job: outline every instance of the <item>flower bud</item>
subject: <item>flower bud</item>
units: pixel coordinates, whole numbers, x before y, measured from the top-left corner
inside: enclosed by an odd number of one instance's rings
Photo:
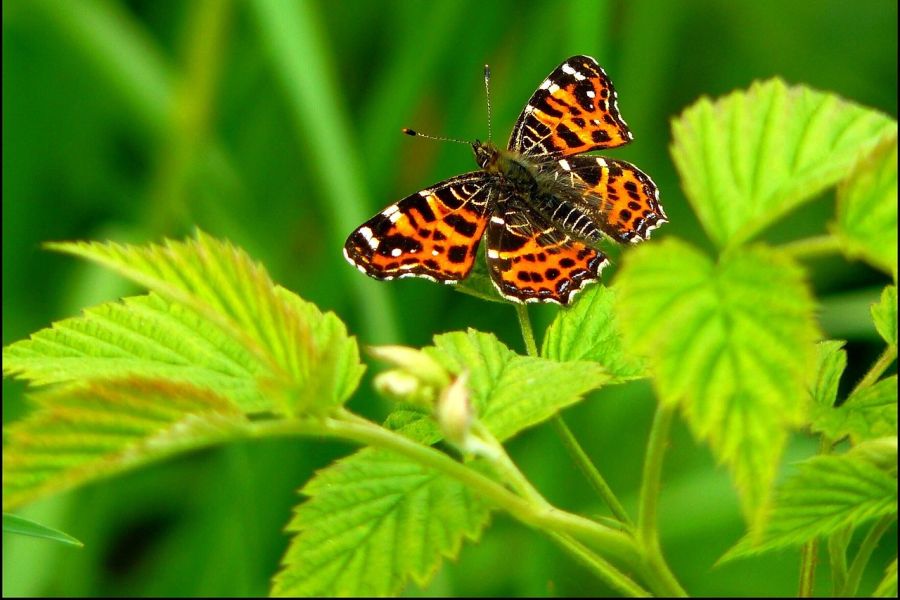
[[[395,345],[369,347],[369,352],[375,357],[386,362],[390,363],[436,389],[442,389],[450,383],[450,377],[447,372],[442,366],[423,351],[413,348]]]
[[[465,447],[473,419],[473,412],[467,387],[468,373],[464,371],[448,386],[443,390],[437,404],[436,418],[447,440],[461,447]]]
[[[424,383],[418,378],[403,369],[392,369],[375,375],[373,384],[377,391],[383,396],[398,402],[403,402],[419,406],[429,410],[433,408],[434,404],[435,391],[433,387]]]

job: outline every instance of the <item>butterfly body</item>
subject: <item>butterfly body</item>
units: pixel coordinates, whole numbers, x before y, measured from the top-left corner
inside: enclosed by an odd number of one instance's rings
[[[593,58],[575,55],[563,63],[538,88],[519,117],[506,150],[477,140],[471,146],[480,170],[453,177],[403,199],[371,218],[349,236],[344,248],[345,257],[362,272],[380,280],[418,276],[452,285],[469,275],[481,240],[485,238],[487,263],[492,282],[503,297],[518,302],[547,301],[567,305],[580,289],[597,279],[608,259],[594,246],[605,236],[617,242],[639,242],[666,220],[655,185],[646,174],[627,162],[576,154],[625,144],[633,137],[618,112],[613,85]]]

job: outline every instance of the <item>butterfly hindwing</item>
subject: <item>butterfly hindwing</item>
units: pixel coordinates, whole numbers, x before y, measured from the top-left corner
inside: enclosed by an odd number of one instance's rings
[[[451,178],[403,199],[391,205],[356,229],[348,238],[344,247],[345,257],[362,272],[374,278],[385,280],[401,277],[423,277],[446,283],[455,283],[468,275],[477,253],[478,245],[485,228],[490,179],[485,173],[475,172]]]
[[[607,259],[602,253],[572,238],[513,196],[500,202],[487,227],[487,262],[492,281],[503,297],[519,302],[553,302],[566,305],[583,286],[598,279]]]
[[[560,179],[575,192],[572,202],[576,207],[593,216],[593,224],[617,242],[639,242],[649,238],[651,231],[668,220],[658,198],[658,190],[651,178],[629,162],[593,156],[580,156],[559,160],[554,167]]]
[[[573,155],[597,149],[617,147],[630,142],[633,137],[618,110],[616,93],[610,79],[593,58],[585,56],[573,56],[556,68],[544,81],[530,99],[517,121],[510,138],[509,149],[531,157],[547,157],[554,158]]]

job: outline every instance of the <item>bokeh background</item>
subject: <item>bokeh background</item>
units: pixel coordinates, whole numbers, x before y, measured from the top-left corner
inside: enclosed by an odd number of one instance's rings
[[[671,221],[654,238],[676,235],[709,247],[679,187],[669,152],[670,120],[701,95],[717,96],[770,76],[827,90],[897,117],[897,3],[893,0],[676,1],[366,0],[10,0],[3,2],[3,344],[94,304],[137,291],[107,271],[41,250],[42,241],[91,238],[142,242],[189,234],[194,226],[237,243],[266,264],[276,280],[343,318],[362,343],[427,344],[435,333],[468,327],[491,331],[522,352],[514,311],[423,281],[374,282],[344,263],[340,249],[349,231],[385,205],[445,177],[475,168],[465,146],[403,137],[400,127],[466,139],[487,137],[482,64],[491,63],[495,136],[502,142],[535,86],[563,59],[578,52],[595,56],[613,79],[636,142],[608,154],[634,162],[655,179]],[[87,544],[81,550],[3,535],[3,595],[263,595],[289,539],[282,531],[304,480],[352,447],[290,438],[198,452],[32,505],[21,513],[75,535]],[[714,561],[743,534],[737,502],[725,472],[678,426],[667,459],[660,518],[665,552],[685,587],[696,595],[775,595],[796,593],[798,556],[793,551],[713,568]],[[437,595],[589,595],[607,591],[545,538],[498,514],[480,544],[470,545],[422,591],[412,584],[407,592]],[[566,412],[567,419],[625,504],[633,509],[654,400],[646,382],[603,390]],[[849,340],[850,366],[843,386],[851,386],[881,349],[867,311],[886,279],[861,264],[834,258],[809,263],[827,335]],[[511,454],[553,503],[590,514],[604,513],[549,428],[536,428],[510,443]],[[771,242],[822,232],[834,208],[831,191],[764,235]],[[371,391],[373,365],[350,407],[375,419],[388,408]],[[3,422],[20,418],[26,410],[23,384],[3,382]],[[896,545],[886,540],[865,577],[862,591],[870,591]],[[784,462],[814,453],[814,442],[798,434]],[[544,305],[531,310],[538,333],[558,309]],[[820,593],[828,590],[826,564],[818,570]]]

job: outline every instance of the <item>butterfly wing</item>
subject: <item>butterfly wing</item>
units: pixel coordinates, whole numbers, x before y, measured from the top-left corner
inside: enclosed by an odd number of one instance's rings
[[[636,243],[648,239],[652,230],[668,220],[658,198],[658,190],[651,178],[629,162],[593,156],[565,158],[549,165],[555,180],[562,183],[558,196],[561,206],[552,213],[553,222],[580,238],[592,241],[597,228],[615,241]]]
[[[503,297],[518,302],[553,302],[564,305],[568,304],[579,290],[589,283],[599,279],[600,273],[608,261],[602,253],[574,239],[553,225],[550,221],[515,197],[501,198],[487,228],[487,262],[492,281]]]
[[[483,172],[473,172],[446,180],[392,204],[351,233],[344,246],[344,254],[348,261],[364,273],[374,278],[384,280],[406,277],[422,277],[446,283],[454,283],[466,277],[471,269],[486,223],[487,202],[490,189],[490,178]]]
[[[616,93],[608,76],[593,58],[579,55],[571,57],[560,65],[549,75],[535,92],[518,118],[508,145],[509,149],[531,157],[559,158],[598,149],[621,146],[631,141],[632,135],[618,110]]]

